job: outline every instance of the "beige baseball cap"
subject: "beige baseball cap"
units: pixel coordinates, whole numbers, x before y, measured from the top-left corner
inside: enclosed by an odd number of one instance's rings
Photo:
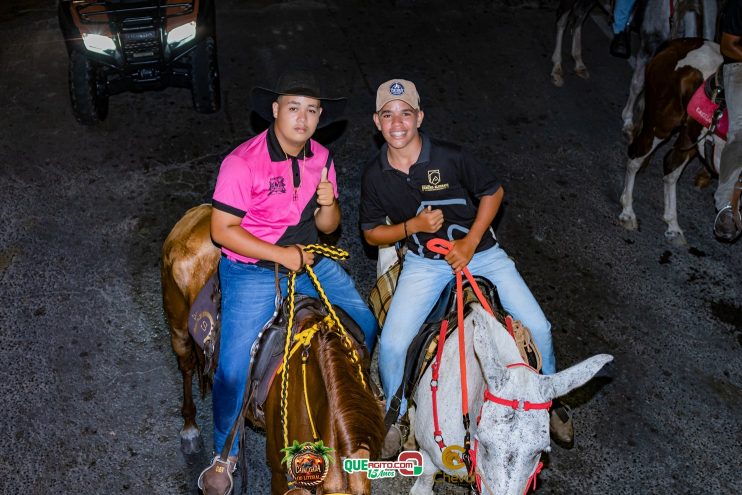
[[[402,79],[392,79],[380,85],[377,91],[376,102],[376,112],[379,112],[384,105],[389,102],[395,100],[400,100],[407,103],[416,110],[420,110],[420,97],[414,84],[410,81]]]

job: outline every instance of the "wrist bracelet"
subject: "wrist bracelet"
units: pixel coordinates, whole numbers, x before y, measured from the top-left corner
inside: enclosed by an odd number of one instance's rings
[[[303,251],[300,246],[295,244],[294,247],[298,250],[300,257],[300,266],[298,271],[300,271],[304,268],[305,264],[304,265]]]

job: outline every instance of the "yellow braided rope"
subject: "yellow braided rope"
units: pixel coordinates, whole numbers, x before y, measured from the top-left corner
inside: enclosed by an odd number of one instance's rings
[[[288,422],[287,411],[288,389],[289,348],[291,340],[294,316],[295,290],[295,284],[296,272],[292,271],[289,276],[287,296],[289,300],[289,313],[286,338],[284,348],[284,365],[282,370],[281,409],[281,419],[283,434],[284,446],[288,449]]]
[[[302,356],[302,375],[304,391],[304,395],[307,412],[313,436],[313,441],[318,441],[319,439],[314,423],[309,402],[307,390],[306,375],[306,367],[307,355],[305,352]],[[308,353],[308,346],[305,348]]]
[[[289,360],[301,346],[308,347],[309,343],[319,328],[318,323],[296,335],[294,345],[291,346],[292,339],[291,335],[293,326],[295,306],[295,285],[296,271],[291,271],[289,275],[287,297],[289,301],[289,317],[287,327],[287,333],[284,347],[283,362],[280,368],[282,379],[281,402],[281,417],[284,445],[288,449],[288,419],[287,415],[288,387],[288,376]],[[365,379],[360,358],[344,327],[329,301],[320,284],[318,279],[311,266],[307,265],[306,270],[319,296],[329,313],[323,321],[329,324],[329,320],[333,321],[338,329],[337,333],[343,340],[343,345],[350,353],[351,363],[357,364],[359,376],[364,388],[368,388]],[[317,253],[335,260],[345,259],[349,256],[348,252],[334,246],[311,244],[302,249],[307,252]],[[318,439],[310,409],[306,384],[306,358],[303,357],[302,368],[305,401],[312,431],[315,439]]]
[[[365,379],[360,358],[355,350],[355,348],[339,318],[334,310],[322,288],[318,279],[311,266],[307,266],[306,270],[317,292],[340,332],[337,333],[342,337],[344,346],[351,353],[351,363],[357,364],[358,374],[364,388],[368,388]],[[348,253],[341,249],[330,246],[313,244],[306,247],[306,251],[319,253],[324,255],[333,259],[344,259],[348,257]]]

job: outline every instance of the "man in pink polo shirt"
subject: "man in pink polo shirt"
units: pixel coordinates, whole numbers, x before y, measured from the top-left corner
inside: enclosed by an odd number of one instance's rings
[[[215,452],[221,453],[229,432],[241,409],[251,348],[258,334],[272,319],[276,294],[275,269],[276,263],[283,273],[311,265],[330,301],[347,312],[364,331],[367,348],[372,353],[378,328],[376,320],[346,272],[335,261],[301,250],[302,246],[316,242],[320,231],[328,234],[336,230],[341,220],[334,163],[327,148],[310,139],[317,127],[326,125],[338,119],[345,107],[345,99],[333,99],[322,96],[315,79],[309,74],[297,72],[280,78],[275,90],[255,88],[252,93],[254,111],[272,123],[267,130],[240,145],[223,160],[219,173],[212,201],[211,237],[223,248],[219,269],[221,289],[221,334],[219,362],[214,379],[212,398]],[[233,441],[227,466],[217,456],[199,478],[198,483],[206,495],[223,495],[231,492],[233,471],[239,444]],[[301,273],[296,280],[296,292],[318,298],[307,273]],[[287,278],[280,277],[282,295],[286,296]]]

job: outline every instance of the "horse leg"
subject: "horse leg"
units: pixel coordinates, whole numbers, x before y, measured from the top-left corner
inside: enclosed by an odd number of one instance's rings
[[[558,87],[562,87],[564,83],[562,64],[562,43],[564,34],[568,21],[571,10],[567,10],[557,19],[557,28],[555,48],[552,57],[553,69],[552,67],[551,75],[552,83]]]
[[[193,399],[192,390],[194,369],[197,369],[197,361],[193,342],[188,331],[187,324],[189,306],[173,278],[171,269],[163,266],[162,271],[163,303],[168,323],[170,328],[171,344],[176,355],[183,380],[183,401],[181,411],[184,422],[183,426],[179,434],[181,442],[181,451],[186,455],[194,454],[201,450],[203,443],[195,418],[196,414],[196,409]]]
[[[572,47],[572,56],[575,62],[575,72],[577,76],[585,79],[589,79],[589,72],[583,61],[581,47],[582,47],[581,36],[581,30],[587,16],[595,3],[591,0],[588,2],[580,1],[574,10],[577,18],[573,34]]]
[[[653,136],[648,132],[643,132],[638,138],[643,146],[637,147],[636,154],[631,153],[626,166],[626,171],[624,187],[620,200],[623,209],[619,216],[619,220],[622,226],[628,230],[635,230],[638,226],[636,215],[633,209],[633,192],[636,174],[644,163],[663,141]]]
[[[435,476],[438,470],[437,466],[433,462],[433,460],[427,452],[427,451],[421,449],[420,452],[423,458],[423,471],[422,475],[418,477],[415,483],[410,491],[410,495],[433,495],[433,487],[435,479]]]
[[[637,122],[642,114],[643,106],[643,92],[645,72],[646,65],[649,57],[639,53],[636,59],[636,66],[632,77],[628,99],[622,112],[623,127],[622,130],[629,142],[632,142],[637,132]]]
[[[683,151],[684,133],[676,142],[672,149],[666,154],[663,165],[664,169],[664,174],[663,178],[664,186],[664,210],[663,219],[668,225],[665,235],[666,239],[674,245],[681,246],[686,244],[683,232],[678,223],[677,218],[677,182],[687,164],[695,155],[695,149],[687,150]]]
[[[200,452],[203,445],[203,441],[195,419],[196,413],[196,408],[194,403],[192,394],[193,372],[196,367],[196,359],[192,349],[185,356],[178,356],[179,367],[181,371],[183,379],[183,404],[181,410],[182,417],[184,418],[184,425],[180,432],[181,450],[185,455],[189,455]],[[173,348],[177,345],[173,340]]]

